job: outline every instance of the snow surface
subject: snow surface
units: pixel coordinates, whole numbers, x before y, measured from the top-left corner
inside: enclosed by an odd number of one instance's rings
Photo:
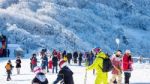
[[[8,38],[8,42],[12,44],[20,44],[25,50],[30,49],[34,49],[43,47],[45,48],[49,48],[50,50],[54,48],[62,50],[66,49],[71,51],[74,50],[90,50],[94,47],[101,47],[105,51],[110,53],[115,51],[117,47],[115,41],[116,37],[120,39],[120,49],[123,50],[127,49],[131,49],[134,55],[142,55],[148,57],[150,54],[150,36],[149,38],[150,32],[150,0],[0,0],[0,33],[5,34]]]
[[[12,72],[13,73],[11,77],[12,79],[12,81],[6,81],[6,72],[4,67],[7,62],[7,59],[10,59],[8,58],[0,58],[0,82],[1,82],[0,84],[31,84],[31,82],[33,78],[36,75],[30,71],[30,59],[22,59],[22,63],[21,74],[19,75],[18,76],[15,68],[14,68]],[[131,80],[130,78],[131,84],[150,84],[150,65],[149,63],[145,64],[147,63],[140,64],[138,63],[134,63],[134,71],[132,73]],[[75,64],[71,64],[73,65],[69,65],[69,66],[74,73],[73,77],[74,77],[75,84],[84,84],[85,71],[85,67],[83,66],[79,66]],[[93,76],[92,71],[88,71],[87,76],[87,84],[94,84],[94,82],[96,75],[94,75]],[[46,75],[49,81],[49,84],[53,84],[51,83],[56,79],[57,75],[58,74],[52,74],[50,70],[50,73],[47,73]],[[12,63],[15,67],[15,60],[14,60],[15,58],[9,58],[11,59],[12,59]],[[109,73],[109,80],[111,76],[111,73]],[[123,79],[122,82],[124,81]]]

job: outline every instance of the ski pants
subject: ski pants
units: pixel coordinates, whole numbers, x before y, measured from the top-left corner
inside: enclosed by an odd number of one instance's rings
[[[56,71],[57,74],[57,66],[53,66],[52,73],[54,73],[54,68]]]
[[[11,76],[11,71],[9,69],[7,72],[7,80],[11,79],[10,74]]]
[[[124,72],[125,79],[123,80],[125,80],[125,84],[129,84],[129,80],[131,76],[131,73],[129,72]]]
[[[106,73],[104,74],[97,74],[96,81],[95,79],[95,84],[108,84],[108,74]]]
[[[20,68],[17,68],[17,74],[20,74]]]
[[[116,74],[112,74],[112,77],[110,81],[110,84],[115,84],[113,82],[117,79],[117,83],[116,84],[121,84],[122,79],[122,75],[121,74],[117,75]]]

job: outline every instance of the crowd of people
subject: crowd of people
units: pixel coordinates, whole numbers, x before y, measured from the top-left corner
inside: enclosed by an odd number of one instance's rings
[[[48,54],[46,49],[42,49],[40,53],[41,54],[33,53],[30,59],[30,66],[31,72],[36,73],[36,75],[34,79],[32,80],[32,84],[48,84],[48,80],[45,75],[46,73],[50,73],[57,74],[57,79],[52,83],[54,84],[58,84],[56,83],[61,82],[61,84],[74,84],[73,76],[73,72],[71,70],[68,66],[68,64],[76,64],[80,66],[86,66],[86,71],[93,70],[93,74],[95,74],[95,72],[97,72],[96,75],[95,84],[121,84],[122,82],[122,76],[124,73],[124,82],[125,84],[129,84],[130,82],[131,73],[133,69],[132,67],[133,61],[130,50],[126,50],[124,54],[121,50],[118,50],[111,56],[103,52],[101,48],[95,48],[88,52],[78,52],[76,51],[72,53],[64,50],[63,52],[59,51],[58,51],[54,49],[51,54]],[[15,67],[11,64],[11,60],[9,60],[5,67],[8,75],[7,76],[7,81],[10,81],[11,79],[12,69]],[[16,61],[16,67],[17,73],[19,76],[20,72],[21,64],[21,60],[19,56],[17,56]],[[108,78],[108,72],[112,71],[111,79],[109,81]],[[36,57],[40,57],[40,61],[38,58]]]
[[[95,84],[121,84],[122,82],[122,75],[124,72],[124,84],[129,84],[130,82],[131,73],[133,69],[132,67],[133,61],[131,54],[131,51],[130,50],[126,50],[124,54],[125,55],[123,55],[121,50],[117,50],[110,58],[108,55],[101,51],[101,49],[97,49],[96,52],[97,52],[96,57],[93,64],[86,68],[88,69],[86,69],[87,71],[90,70],[96,69],[97,73],[97,78],[96,76]],[[113,66],[111,70],[112,74],[112,76],[109,82],[108,79],[108,72],[110,71],[103,71],[103,69],[107,69],[105,70],[110,69],[108,68],[112,66],[111,65]],[[110,59],[111,63],[112,64],[108,66],[108,65],[106,62],[104,65],[104,61],[107,61],[104,59]],[[109,62],[108,60],[107,62]]]

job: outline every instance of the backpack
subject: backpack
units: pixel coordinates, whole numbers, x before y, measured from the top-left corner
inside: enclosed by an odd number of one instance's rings
[[[8,64],[5,66],[6,70],[11,70],[11,66],[12,65]]]
[[[104,58],[100,57],[99,58],[103,59],[103,65],[102,68],[99,64],[98,66],[102,69],[103,72],[108,72],[112,70],[113,68],[112,62],[111,61],[109,57],[108,58]]]

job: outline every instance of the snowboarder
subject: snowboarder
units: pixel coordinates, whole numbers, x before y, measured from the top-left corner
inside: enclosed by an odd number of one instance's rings
[[[52,58],[53,68],[52,73],[54,73],[54,68],[56,70],[56,74],[57,72],[58,60],[57,55],[56,55]]]
[[[74,84],[73,76],[73,72],[68,68],[67,63],[66,61],[62,60],[61,60],[59,64],[60,69],[61,69],[58,74],[57,77],[57,78],[53,83],[53,84],[57,84],[60,80],[61,82],[61,84]]]
[[[11,60],[8,60],[7,65],[6,63],[5,67],[7,74],[7,79],[5,80],[10,81],[11,80],[11,76],[13,67],[15,67],[11,64]]]
[[[106,58],[107,58],[106,54],[104,52],[100,51],[97,51],[100,53],[97,54],[95,59],[92,65],[86,68],[88,69],[85,70],[91,70],[95,69],[97,72],[97,76],[95,82],[95,84],[108,84],[108,81],[107,83],[108,79],[108,72],[104,72],[102,71],[103,65],[103,61],[105,60],[102,60]],[[99,48],[99,50],[100,50],[100,49]],[[103,58],[103,59],[102,59],[102,58]]]
[[[121,64],[122,66],[122,55],[121,57],[122,53],[121,55],[121,50],[119,50],[116,52],[117,53],[113,55],[111,60],[112,62],[113,67],[112,72],[112,77],[110,81],[110,84],[113,84],[115,80],[116,78],[117,80],[117,84],[121,84],[122,78],[122,71],[121,66],[122,68]]]
[[[20,74],[21,62],[21,60],[19,56],[17,56],[16,63],[17,74]]]
[[[37,67],[34,68],[34,72],[36,75],[32,81],[32,84],[48,84],[48,81],[45,75],[42,70],[42,68],[37,66]]]
[[[33,54],[31,58],[30,57],[31,63],[31,69],[33,72],[33,70],[37,65],[37,61],[36,54]]]
[[[131,76],[131,71],[134,69],[132,68],[133,60],[131,55],[131,51],[130,50],[126,50],[124,55],[123,58],[123,68],[124,74],[125,78],[124,76],[125,80],[124,78],[125,82],[125,84],[129,84],[129,80]]]

